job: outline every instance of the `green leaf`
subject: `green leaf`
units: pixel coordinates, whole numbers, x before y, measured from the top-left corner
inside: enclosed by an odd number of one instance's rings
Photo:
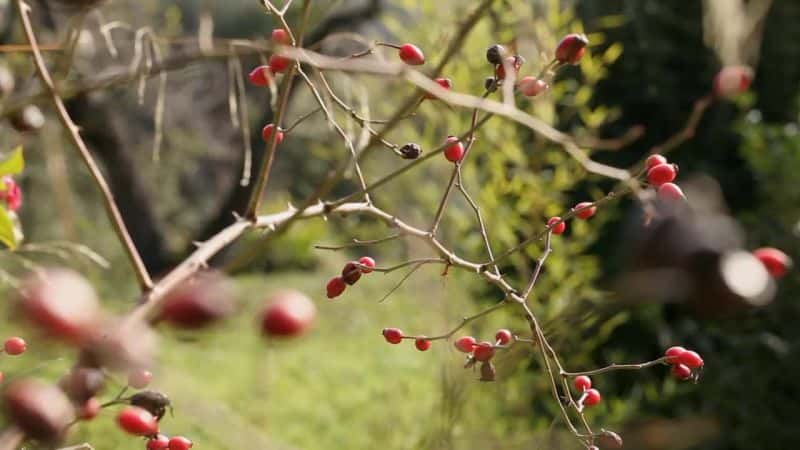
[[[14,225],[12,220],[5,208],[0,208],[0,242],[6,245],[9,249],[13,250],[17,247],[17,242],[14,230]]]
[[[23,151],[21,146],[17,146],[12,152],[10,156],[0,163],[0,176],[13,175],[21,173],[24,168],[24,164]]]

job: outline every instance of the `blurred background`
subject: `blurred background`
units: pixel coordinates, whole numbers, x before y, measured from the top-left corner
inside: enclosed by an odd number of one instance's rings
[[[714,75],[725,65],[750,65],[756,74],[750,91],[733,99],[713,101],[689,139],[670,152],[694,213],[643,227],[647,210],[639,199],[624,198],[604,206],[591,221],[571,223],[567,234],[557,238],[531,303],[566,366],[573,370],[654,359],[674,343],[697,349],[707,364],[699,384],[677,382],[664,367],[595,377],[605,401],[587,414],[591,424],[620,432],[630,449],[787,449],[800,437],[793,421],[800,386],[793,377],[800,369],[800,278],[792,272],[777,283],[773,301],[751,304],[731,293],[718,259],[728,250],[775,246],[796,259],[800,251],[800,139],[797,119],[800,96],[800,3],[786,0],[615,1],[495,0],[486,10],[442,73],[454,81],[454,90],[479,95],[492,70],[484,58],[486,47],[498,42],[526,57],[523,73],[537,74],[565,33],[586,32],[591,44],[580,65],[561,70],[546,96],[518,100],[518,107],[582,141],[594,160],[627,168],[684,127],[695,102],[710,93]],[[428,255],[419,241],[399,240],[351,253],[318,251],[312,246],[387,236],[386,226],[361,217],[303,221],[269,242],[255,262],[233,272],[241,311],[219,327],[192,333],[163,327],[153,386],[171,396],[175,413],[164,418],[162,430],[191,437],[199,449],[389,449],[578,448],[565,428],[533,349],[519,346],[496,357],[497,382],[481,383],[477,373],[462,368],[464,356],[442,341],[423,354],[409,345],[387,346],[379,331],[392,325],[414,334],[438,334],[501,297],[469,273],[425,266],[383,303],[377,302],[398,283],[404,273],[372,274],[334,303],[325,299],[324,284],[348,260],[368,253],[385,266]],[[248,146],[257,165],[264,151],[258,130],[272,119],[269,91],[236,82],[268,54],[230,45],[235,38],[265,43],[276,23],[255,0],[153,0],[101,2],[31,0],[34,21],[70,111],[109,180],[132,235],[152,273],[163,273],[224,225],[246,204],[248,189],[240,185]],[[0,264],[10,300],[14,282],[35,266],[66,265],[89,277],[108,309],[126,312],[136,299],[137,286],[91,180],[42,91],[28,53],[13,46],[25,42],[13,2],[0,0],[1,151],[24,145],[26,169],[18,179],[26,200],[18,213],[25,244],[68,242],[87,246],[108,262],[107,266],[72,252],[0,252]],[[464,168],[465,185],[482,209],[495,249],[509,248],[578,201],[601,198],[615,183],[587,172],[561,149],[513,122],[494,118],[479,133],[474,152]],[[346,55],[362,50],[369,40],[416,44],[426,52],[429,71],[476,1],[330,0],[312,2],[306,43],[327,54]],[[346,156],[346,149],[318,113],[293,131],[281,145],[263,210],[270,213],[307,198],[333,163]],[[430,222],[447,182],[452,165],[438,157],[375,192],[376,204],[421,227]],[[315,328],[297,340],[263,340],[253,319],[271,293],[286,287],[304,291],[320,309]],[[30,335],[26,358],[0,358],[6,379],[28,374],[54,381],[72,363],[73,351],[35,337],[1,301],[0,335]],[[469,127],[470,111],[428,102],[387,136],[394,143],[416,142],[428,150]],[[372,118],[387,118],[414,89],[400,80],[330,73],[334,88],[346,102],[368,108]],[[483,244],[469,204],[455,197],[440,230],[444,241],[470,260],[483,260]],[[117,430],[108,412],[72,432],[68,443],[90,442],[96,449],[139,449],[145,444]],[[693,280],[678,287],[630,281],[641,268],[655,267],[677,253],[675,264]],[[488,339],[501,326],[522,333],[527,324],[510,310],[471,324],[465,332]],[[503,272],[522,284],[542,249],[534,245],[503,263]],[[388,151],[376,151],[363,163],[372,181],[398,167],[398,158]],[[290,97],[289,121],[315,108],[307,90],[299,86]],[[261,239],[253,233],[213,262],[220,266]],[[166,68],[165,77],[139,77],[147,61]],[[351,175],[333,194],[347,194],[358,186]],[[161,51],[137,53],[148,39]],[[300,1],[286,15],[297,25]],[[376,58],[394,59],[391,49],[380,49]],[[76,44],[70,56],[62,48],[72,39]]]

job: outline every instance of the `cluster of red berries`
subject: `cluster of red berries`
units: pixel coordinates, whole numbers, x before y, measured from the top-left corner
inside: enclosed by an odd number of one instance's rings
[[[261,87],[268,86],[274,79],[275,74],[285,72],[291,64],[291,59],[273,53],[268,60],[268,65],[262,65],[255,68],[248,75],[249,80],[253,85]],[[273,43],[280,45],[291,45],[291,38],[286,30],[281,28],[277,28],[272,31],[271,36]]]
[[[597,211],[597,208],[593,202],[580,202],[570,209],[575,213],[575,217],[583,220],[587,220],[595,215]],[[560,216],[552,216],[547,222],[547,226],[552,233],[556,235],[563,234],[566,230],[566,220],[561,218]]]
[[[362,274],[367,274],[372,272],[376,265],[375,260],[368,256],[363,256],[357,261],[351,261],[345,264],[340,275],[332,278],[328,281],[326,288],[328,298],[332,299],[341,295],[345,290],[347,285],[353,285],[359,280]]]
[[[146,437],[148,439],[146,445],[146,450],[189,450],[193,445],[192,441],[185,437],[181,436],[177,436],[169,437],[163,434],[159,433],[159,424],[157,418],[146,409],[136,406],[128,406],[120,411],[117,416],[116,420],[119,427],[126,432],[133,435]]]
[[[4,202],[9,211],[16,211],[22,206],[22,192],[20,187],[13,178],[9,176],[5,176],[2,180],[2,186],[0,186],[0,201]]]
[[[495,349],[499,347],[505,346],[511,343],[513,339],[513,334],[507,329],[499,329],[495,335],[495,343],[487,341],[478,342],[473,336],[463,336],[457,339],[454,343],[455,348],[461,352],[470,354],[472,359],[483,362],[491,360],[495,353]]]
[[[589,376],[579,375],[574,378],[573,385],[577,391],[581,394],[577,402],[579,408],[588,407],[592,407],[600,403],[602,399],[600,392],[596,389],[592,388],[592,381]]]
[[[679,186],[673,183],[677,176],[678,172],[678,166],[674,164],[670,164],[665,156],[658,154],[652,154],[645,160],[645,167],[647,179],[652,186],[657,189],[657,194],[660,199],[670,201],[685,200],[685,196]]]
[[[691,379],[695,381],[699,378],[699,371],[704,367],[704,362],[700,355],[694,351],[688,350],[680,346],[674,346],[667,349],[664,354],[667,364],[672,365],[671,372],[673,376],[680,380],[687,380]]]
[[[14,356],[20,355],[27,350],[27,345],[24,339],[17,337],[10,337],[4,341],[3,349],[0,349],[0,353],[4,352],[9,355]],[[3,380],[3,372],[0,371],[0,384]]]
[[[386,328],[382,330],[382,334],[387,342],[391,344],[399,344],[404,339],[414,339],[416,348],[420,351],[427,351],[431,346],[431,341],[425,336],[405,336],[401,329],[395,328]]]

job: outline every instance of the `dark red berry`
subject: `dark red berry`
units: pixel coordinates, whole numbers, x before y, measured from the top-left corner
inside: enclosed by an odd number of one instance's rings
[[[589,389],[584,392],[585,397],[584,398],[583,404],[588,407],[594,406],[600,403],[602,399],[601,395],[599,391],[595,389]]]
[[[474,358],[479,361],[489,361],[494,355],[495,351],[493,345],[489,342],[484,341],[479,344],[474,348],[473,353]]]
[[[566,222],[562,221],[561,217],[555,216],[548,220],[547,225],[550,229],[553,234],[559,235],[564,233],[566,229]]]
[[[575,211],[575,216],[581,219],[585,220],[590,218],[595,215],[597,208],[590,202],[580,202],[573,207],[572,210]]]
[[[384,328],[382,333],[386,341],[391,344],[399,344],[402,340],[403,336],[404,336],[401,330],[396,328]]]
[[[576,377],[573,381],[573,385],[579,392],[583,392],[588,390],[591,388],[592,384],[590,377],[582,375]]]
[[[91,397],[79,408],[77,416],[82,420],[90,420],[96,417],[99,413],[101,409],[101,403],[96,397]]]
[[[326,288],[327,292],[327,296],[330,300],[339,296],[344,292],[346,288],[346,284],[342,278],[342,277],[337,276],[330,279],[327,284]]]
[[[352,285],[356,283],[360,278],[362,274],[357,262],[350,262],[346,263],[341,273],[341,277],[347,285]]]
[[[660,186],[666,183],[671,182],[677,177],[677,170],[673,164],[658,164],[647,171],[647,178],[649,183],[654,186]]]
[[[753,71],[750,67],[742,66],[728,66],[721,69],[715,77],[713,83],[713,90],[716,95],[722,97],[731,97],[747,91],[753,79]]]
[[[453,83],[449,78],[436,78],[434,81],[440,86],[444,89],[448,90],[452,89]],[[426,92],[424,97],[427,99],[437,99],[438,97],[432,93]]]
[[[131,434],[145,436],[154,434],[158,432],[158,423],[153,415],[145,409],[135,406],[128,406],[119,412],[117,416],[117,423],[121,429]]]
[[[476,339],[471,336],[463,336],[458,339],[454,342],[454,346],[460,351],[464,353],[471,353],[474,349],[477,343]]]
[[[186,450],[191,449],[193,445],[192,441],[182,436],[175,436],[170,438],[168,444],[168,450]]]
[[[256,86],[263,87],[269,85],[272,77],[270,66],[266,65],[262,65],[255,68],[248,74],[248,78],[251,83]]]
[[[673,183],[669,182],[661,185],[658,189],[657,194],[659,199],[666,201],[679,201],[687,199],[680,187]]]
[[[753,255],[763,264],[771,276],[776,279],[782,278],[790,269],[792,266],[792,259],[785,253],[778,249],[770,247],[764,247],[753,251]]]
[[[274,124],[271,123],[264,126],[262,130],[262,138],[266,143],[270,143],[272,138],[273,132],[275,128]],[[276,139],[276,145],[280,145],[284,137],[283,131],[278,131]]]
[[[271,35],[272,41],[277,44],[286,45],[291,45],[291,38],[288,32],[281,28],[277,28],[272,30]]]
[[[4,348],[5,352],[9,355],[19,355],[25,352],[27,347],[25,340],[19,337],[11,337],[6,339],[4,343]]]
[[[588,38],[582,34],[567,34],[559,43],[555,52],[555,59],[561,63],[569,63],[574,65],[578,63],[584,54],[588,43]]]
[[[677,362],[686,366],[693,369],[702,367],[704,364],[703,360],[697,352],[687,350],[679,355],[677,358]]]
[[[495,77],[501,80],[506,78],[506,66],[512,70],[513,70],[515,78],[520,69],[523,61],[520,56],[509,56],[504,59],[502,64],[498,64],[495,69]]]
[[[198,274],[182,283],[167,294],[164,300],[164,304],[161,310],[160,319],[176,327],[194,329],[209,326],[230,316],[235,311],[235,293],[232,286],[225,276],[219,272],[207,271]]]
[[[156,436],[151,438],[147,441],[146,448],[148,450],[163,450],[168,448],[169,444],[169,438],[162,434],[157,434]]]
[[[409,65],[422,65],[425,61],[425,57],[422,51],[416,46],[409,43],[407,43],[402,45],[398,51],[398,55],[403,62]]]
[[[549,86],[546,82],[542,80],[532,76],[525,76],[519,81],[518,86],[519,89],[522,94],[529,97],[534,97],[547,90]]]
[[[498,345],[505,345],[511,342],[513,336],[510,330],[506,329],[500,329],[496,332],[495,339]]]
[[[447,160],[454,163],[458,162],[464,157],[465,150],[463,145],[457,137],[453,136],[449,136],[446,140],[446,144],[448,144],[444,151],[444,154]]]
[[[415,341],[415,347],[420,351],[426,351],[430,348],[431,344],[431,341],[426,339],[422,338],[417,338]]]
[[[357,261],[364,267],[361,267],[361,272],[365,274],[371,273],[376,266],[376,263],[374,259],[368,256],[363,256]]]
[[[405,159],[410,159],[412,160],[417,158],[421,155],[422,151],[421,147],[415,143],[408,143],[403,145],[399,150],[401,157]]]
[[[645,164],[645,168],[649,170],[650,169],[660,164],[665,164],[669,161],[665,157],[659,154],[652,154],[646,159]]]
[[[685,380],[690,378],[692,374],[691,369],[687,366],[683,364],[677,364],[671,367],[671,374],[676,378],[680,380]]]
[[[502,64],[503,59],[507,53],[506,49],[500,44],[495,44],[487,48],[486,53],[486,59],[490,64],[495,65]]]
[[[13,423],[23,431],[27,437],[45,442],[58,440],[62,436],[69,424],[74,418],[74,407],[63,391],[56,386],[32,379],[13,380],[2,393],[2,401],[5,411],[5,424]]]
[[[266,305],[261,318],[261,327],[264,335],[274,337],[293,337],[298,336],[308,331],[314,323],[316,316],[316,306],[308,297],[299,291],[285,290],[274,294],[266,300]]]
[[[680,346],[674,346],[667,349],[664,354],[667,358],[667,362],[671,364],[677,362],[678,357],[687,350],[685,348]]]
[[[153,375],[150,371],[142,369],[139,369],[128,372],[128,385],[136,389],[142,389],[148,386],[152,380]]]
[[[282,73],[286,71],[290,67],[292,60],[288,58],[275,54],[270,56],[268,62],[269,66],[272,72],[277,73]]]

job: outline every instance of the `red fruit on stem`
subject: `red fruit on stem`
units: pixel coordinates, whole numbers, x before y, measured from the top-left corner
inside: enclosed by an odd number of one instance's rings
[[[454,163],[459,162],[463,158],[465,151],[464,147],[457,137],[453,136],[448,136],[445,143],[449,145],[444,149],[444,154],[447,160]]]
[[[292,60],[283,56],[274,54],[269,57],[268,64],[272,72],[277,73],[282,73],[286,71],[290,66],[292,64]]]
[[[510,330],[506,329],[499,329],[496,333],[495,338],[496,342],[500,345],[505,345],[511,342],[513,336]]]
[[[687,200],[683,192],[680,187],[673,183],[669,182],[661,185],[658,189],[657,194],[659,199],[666,201],[678,201]]]
[[[440,86],[444,89],[449,90],[451,89],[453,85],[452,81],[448,78],[436,78],[434,81]],[[424,98],[429,99],[437,99],[438,97],[431,93],[427,92],[424,94]]]
[[[590,218],[596,214],[597,208],[590,202],[580,202],[571,209],[576,212],[575,215],[577,217],[585,220]]]
[[[566,222],[561,220],[561,217],[555,216],[548,220],[547,225],[550,229],[553,234],[559,235],[564,233],[566,229]]]
[[[425,58],[423,52],[416,46],[409,43],[401,45],[398,51],[398,54],[401,60],[406,64],[415,66],[424,64]]]
[[[281,28],[277,28],[272,30],[271,34],[271,38],[274,43],[282,45],[291,45],[291,38],[287,31]]]
[[[9,176],[5,176],[3,179],[3,189],[0,193],[0,199],[6,203],[7,208],[11,211],[18,211],[22,204],[22,192],[20,187],[13,178]]]
[[[776,279],[782,278],[791,268],[793,264],[792,259],[785,253],[778,249],[770,247],[763,247],[753,251],[753,255],[763,264],[771,276]]]
[[[337,276],[330,279],[327,284],[326,289],[328,298],[332,299],[339,296],[344,292],[346,288],[346,284],[342,278],[342,277]]]
[[[672,346],[665,351],[664,356],[668,357],[667,362],[671,364],[677,362],[678,358],[682,353],[686,352],[686,348],[679,346]]]
[[[669,161],[665,157],[659,154],[652,154],[646,159],[645,164],[646,169],[650,169],[660,164],[665,164]]]
[[[366,267],[361,267],[361,272],[365,274],[371,273],[376,266],[376,263],[374,259],[368,256],[362,256],[358,261],[361,265]]]
[[[163,450],[168,448],[170,439],[166,436],[162,434],[157,434],[156,436],[151,438],[147,441],[146,448],[148,450]]]
[[[251,83],[256,86],[263,87],[268,86],[273,78],[271,71],[270,65],[262,65],[255,68],[248,74],[248,78]]]
[[[12,422],[23,431],[28,438],[46,442],[54,441],[60,439],[70,423],[74,418],[74,407],[62,390],[53,385],[31,379],[14,380],[2,393],[2,400],[6,413],[6,423]]]
[[[152,380],[153,375],[150,371],[142,369],[139,369],[128,372],[128,380],[127,385],[136,389],[142,389],[148,386]]]
[[[348,285],[352,285],[356,283],[360,278],[362,274],[357,262],[350,262],[346,263],[341,272],[341,277]]]
[[[19,355],[25,352],[27,347],[25,340],[19,337],[11,337],[6,339],[4,343],[4,351],[9,355]]]
[[[274,124],[271,123],[264,126],[262,130],[262,139],[267,143],[271,142],[273,132],[275,128]],[[279,130],[277,134],[276,141],[276,145],[280,145],[284,137],[284,132]]]
[[[582,375],[576,377],[573,381],[573,385],[579,392],[583,392],[588,390],[591,388],[592,384],[590,377]]]
[[[96,397],[91,397],[82,405],[78,412],[78,417],[82,420],[90,420],[96,417],[99,413],[101,409],[101,403]]]
[[[290,290],[278,291],[266,300],[267,305],[262,315],[261,322],[262,331],[266,336],[281,337],[289,337],[298,336],[307,331],[314,323],[316,316],[316,308],[313,302],[301,292]]]
[[[391,344],[399,344],[402,340],[404,336],[402,331],[397,328],[384,328],[382,333],[386,341]]]
[[[235,292],[229,280],[219,272],[201,272],[178,286],[166,295],[159,318],[176,327],[195,329],[210,325],[232,314],[235,309]]]
[[[584,392],[584,396],[585,395],[583,404],[588,407],[594,406],[600,403],[602,399],[602,397],[599,391],[595,389],[589,389]]]
[[[686,366],[692,369],[703,367],[704,361],[697,352],[687,350],[679,355],[677,358],[677,362]]]
[[[477,343],[476,339],[471,336],[463,336],[458,339],[454,342],[454,346],[460,351],[464,353],[471,353],[474,349]]]
[[[120,428],[130,434],[144,436],[152,435],[158,432],[158,423],[153,415],[144,409],[136,406],[128,406],[119,412],[117,416],[117,423]]]
[[[489,342],[484,341],[479,344],[474,348],[473,353],[474,358],[479,361],[489,361],[494,355],[495,351],[493,345]]]
[[[417,338],[415,341],[415,347],[420,351],[427,351],[430,347],[432,342],[428,340],[423,338]]]
[[[567,34],[559,43],[555,52],[555,59],[560,63],[569,63],[575,65],[578,63],[584,54],[588,43],[588,38],[582,34]]]
[[[728,66],[723,68],[718,72],[713,81],[713,90],[714,94],[720,97],[731,97],[747,91],[753,79],[753,71],[750,67],[744,66]]]
[[[176,436],[169,439],[168,446],[168,450],[187,450],[192,448],[193,444],[191,440],[182,436]]]
[[[677,174],[676,166],[672,164],[659,164],[648,170],[647,175],[648,182],[652,185],[657,187],[669,182],[671,182],[676,178]]]
[[[546,82],[542,80],[532,76],[525,76],[519,81],[518,86],[519,90],[526,96],[530,97],[534,97],[547,90],[549,86]]]
[[[690,378],[692,374],[691,369],[687,366],[683,364],[677,364],[672,366],[671,370],[671,374],[676,378],[680,380],[685,380]]]

